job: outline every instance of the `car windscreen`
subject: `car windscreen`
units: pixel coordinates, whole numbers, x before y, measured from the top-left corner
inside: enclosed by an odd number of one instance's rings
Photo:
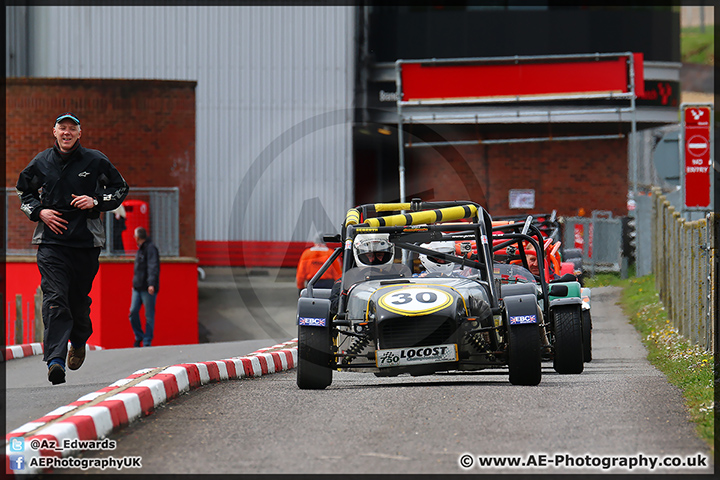
[[[376,280],[384,280],[398,278],[409,278],[413,274],[407,266],[399,263],[394,263],[380,267],[355,267],[348,270],[343,274],[342,283],[343,290],[347,290],[353,285],[361,281]]]
[[[511,264],[505,264],[495,263],[493,266],[493,271],[495,279],[498,280],[503,284],[530,283],[536,283],[536,278],[530,271],[519,265]]]

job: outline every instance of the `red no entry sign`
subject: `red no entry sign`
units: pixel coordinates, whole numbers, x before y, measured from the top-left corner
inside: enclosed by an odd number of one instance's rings
[[[687,145],[687,149],[689,154],[694,157],[700,157],[704,156],[708,153],[709,147],[709,138],[704,135],[694,135],[688,139]]]
[[[712,107],[708,105],[683,105],[683,130],[684,146],[683,153],[684,161],[683,176],[684,198],[685,208],[690,210],[695,209],[699,210],[711,208],[711,200],[712,152],[710,143]]]

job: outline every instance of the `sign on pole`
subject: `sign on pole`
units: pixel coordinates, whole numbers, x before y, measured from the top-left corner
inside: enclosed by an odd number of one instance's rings
[[[682,187],[683,191],[683,204],[685,210],[709,210],[713,208],[712,202],[713,174],[713,154],[711,128],[713,121],[713,106],[709,104],[682,104],[681,108],[682,128],[682,141],[680,142]]]

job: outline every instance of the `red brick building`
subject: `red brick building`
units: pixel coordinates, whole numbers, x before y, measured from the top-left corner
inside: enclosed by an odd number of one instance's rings
[[[540,142],[466,146],[446,146],[434,148],[410,148],[406,150],[406,181],[408,194],[419,192],[425,200],[468,199],[483,205],[493,216],[518,214],[518,210],[509,209],[508,191],[518,189],[534,190],[535,194],[534,212],[549,212],[555,209],[561,216],[576,216],[580,207],[588,214],[593,210],[611,210],[615,216],[627,215],[626,194],[628,190],[627,138],[569,142]],[[482,141],[500,138],[522,138],[517,131],[494,132],[483,126],[479,138],[472,127],[464,129],[455,127],[442,135],[448,141],[478,138]],[[583,132],[578,128],[560,128],[554,127],[554,133],[559,136],[579,135]],[[537,129],[537,134],[542,134],[541,129]]]
[[[67,110],[79,116],[82,126],[81,145],[103,151],[125,178],[130,187],[129,199],[138,188],[178,188],[177,256],[161,256],[160,292],[157,302],[154,345],[192,344],[198,341],[197,312],[197,281],[195,235],[195,92],[196,82],[180,81],[20,78],[7,78],[6,83],[6,187],[13,191],[20,171],[41,151],[53,146],[52,130],[55,118]],[[126,245],[126,256],[101,256],[101,265],[90,295],[92,299],[93,334],[88,342],[106,348],[131,347],[134,337],[128,321],[133,270],[133,245]],[[25,328],[24,342],[32,341],[33,297],[39,286],[40,279],[30,241],[35,227],[20,210],[17,195],[7,195],[7,246],[6,267],[5,298],[14,300],[20,294]],[[14,344],[14,331],[9,327],[6,333],[6,344]],[[9,310],[8,326],[15,326],[15,308]],[[174,206],[166,212],[175,214]]]
[[[179,257],[195,257],[195,82],[179,81],[7,78],[6,83],[6,187],[14,188],[19,173],[37,153],[52,146],[54,140],[52,134],[53,123],[58,114],[69,111],[78,115],[82,123],[81,145],[100,150],[105,153],[125,178],[131,188],[136,187],[179,187],[179,226],[180,240]],[[19,199],[16,208],[12,208],[14,199],[10,197],[8,208],[8,250],[25,249],[29,243],[34,226],[19,209]]]

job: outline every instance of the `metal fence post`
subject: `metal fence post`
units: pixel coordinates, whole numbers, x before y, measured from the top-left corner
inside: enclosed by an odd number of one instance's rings
[[[661,301],[666,309],[668,317],[675,329],[688,340],[704,349],[714,353],[717,347],[717,252],[715,248],[715,239],[719,228],[718,216],[710,211],[704,219],[690,221],[685,219],[658,189],[653,189],[654,198],[652,212],[653,218],[651,226],[653,236],[651,261],[655,275],[655,285]]]
[[[665,294],[665,299],[667,303],[668,314],[672,317],[672,281],[674,280],[671,274],[672,271],[669,264],[669,258],[672,252],[672,243],[675,239],[674,232],[675,225],[673,219],[673,213],[674,209],[671,204],[666,204],[664,210],[665,240],[662,261],[663,265],[662,266],[664,272]]]
[[[662,292],[661,286],[662,272],[660,268],[658,260],[660,256],[659,252],[662,244],[662,237],[663,233],[662,224],[662,219],[663,221],[660,199],[660,190],[656,188],[653,188],[652,195],[651,227],[653,230],[651,242],[651,260],[652,270],[655,274],[655,287],[658,292]]]
[[[670,233],[668,245],[669,247],[665,260],[665,267],[668,273],[668,295],[669,305],[668,312],[675,328],[679,328],[678,321],[678,310],[675,300],[677,298],[677,278],[676,273],[678,269],[673,267],[670,263],[670,259],[676,259],[678,256],[678,246],[679,240],[678,223],[680,215],[675,212],[672,206],[668,209],[670,216],[669,220],[670,224],[669,233]]]
[[[654,196],[641,195],[635,198],[636,203],[635,214],[635,230],[636,234],[635,241],[635,254],[636,276],[641,277],[653,273],[652,256],[652,246],[654,233],[652,212],[654,203]]]
[[[704,315],[706,308],[704,298],[705,294],[704,267],[707,256],[704,251],[704,234],[706,230],[705,226],[707,222],[703,219],[696,222],[693,236],[697,262],[694,266],[694,272],[693,281],[696,287],[694,315],[696,343],[704,347],[705,333]]]
[[[661,259],[663,275],[663,282],[665,286],[665,289],[663,297],[664,303],[668,313],[669,318],[672,318],[671,284],[670,271],[668,267],[668,257],[670,254],[670,247],[673,235],[672,215],[670,209],[670,205],[666,203],[663,208],[665,233],[664,231],[663,245],[664,245]]]
[[[42,343],[44,339],[44,324],[42,316],[42,302],[43,296],[42,291],[40,286],[38,286],[36,293],[34,296],[34,300],[35,320],[34,318],[35,326],[34,341]]]
[[[687,315],[687,273],[685,269],[687,265],[684,259],[686,256],[686,244],[687,246],[685,220],[679,212],[676,212],[676,222],[678,234],[678,240],[676,246],[676,252],[673,256],[675,264],[675,279],[674,283],[677,285],[676,302],[680,334],[687,337],[687,325],[686,321]]]
[[[677,272],[676,283],[679,287],[677,297],[677,304],[679,308],[680,333],[684,336],[687,336],[687,283],[688,274],[686,270],[687,264],[685,260],[687,257],[687,229],[684,218],[681,215],[678,219],[678,233],[679,235],[677,247],[677,252],[673,259],[680,268],[676,268]]]
[[[712,352],[716,354],[718,346],[716,341],[718,328],[717,322],[719,317],[718,312],[718,269],[720,265],[718,261],[718,252],[715,247],[716,245],[718,232],[720,228],[720,217],[713,212],[708,215],[708,228],[709,272],[707,279],[709,287],[708,290],[708,302],[709,306],[707,314],[707,321],[709,325],[709,342]]]
[[[683,295],[684,313],[683,317],[684,323],[685,337],[693,341],[694,334],[692,326],[693,314],[694,287],[693,266],[695,259],[695,250],[692,244],[693,236],[693,226],[691,222],[685,221],[683,224],[683,241],[682,245],[683,253],[680,259],[683,265]]]
[[[16,294],[16,318],[15,322],[14,343],[15,345],[19,345],[23,343],[23,323],[22,300],[22,294]]]

